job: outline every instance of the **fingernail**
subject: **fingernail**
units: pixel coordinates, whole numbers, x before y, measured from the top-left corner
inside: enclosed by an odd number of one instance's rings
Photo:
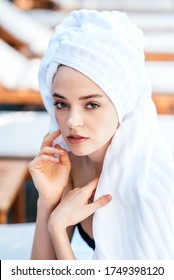
[[[108,202],[110,202],[112,200],[112,196],[108,194],[108,195],[105,196]]]
[[[64,153],[64,151],[63,150],[59,150],[57,149],[58,154],[63,155]]]

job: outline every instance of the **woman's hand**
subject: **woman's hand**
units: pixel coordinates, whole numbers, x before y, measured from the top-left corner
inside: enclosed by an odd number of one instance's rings
[[[68,192],[62,199],[59,204],[52,213],[49,220],[49,230],[57,233],[57,229],[55,232],[55,227],[60,230],[64,230],[65,229],[69,226],[74,225],[80,222],[85,219],[92,214],[98,209],[106,205],[110,202],[112,198],[111,195],[107,194],[105,195],[93,202],[89,203],[91,197],[92,197],[97,185],[98,179],[96,179],[92,181],[87,185],[81,188],[76,188]]]
[[[67,151],[63,150],[59,145],[52,147],[52,143],[54,139],[60,135],[60,131],[59,130],[51,134],[46,135],[42,143],[41,149],[39,153],[29,164],[29,170],[31,174],[34,183],[39,193],[39,198],[43,201],[49,204],[56,206],[60,199],[63,191],[68,182],[71,166]],[[58,156],[59,157],[55,157],[55,155]]]

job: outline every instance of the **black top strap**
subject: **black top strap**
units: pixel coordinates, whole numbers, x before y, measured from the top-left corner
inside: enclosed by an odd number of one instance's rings
[[[78,223],[77,226],[80,234],[83,239],[88,245],[90,247],[94,250],[95,248],[95,242],[83,229],[80,223]]]

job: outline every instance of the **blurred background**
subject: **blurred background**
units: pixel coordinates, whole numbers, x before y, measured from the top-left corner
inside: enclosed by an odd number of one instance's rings
[[[102,10],[117,10],[126,12],[132,21],[143,30],[147,43],[145,47],[145,63],[152,82],[152,96],[157,109],[160,126],[174,156],[174,55],[174,0],[10,0],[0,0],[0,225],[0,259],[8,258],[20,258],[23,251],[22,258],[27,258],[30,250],[36,216],[37,193],[33,185],[27,166],[29,161],[34,158],[38,151],[43,137],[47,132],[49,124],[49,118],[40,97],[37,77],[40,61],[46,50],[55,26],[73,10],[82,8]],[[6,247],[15,249],[9,253]]]

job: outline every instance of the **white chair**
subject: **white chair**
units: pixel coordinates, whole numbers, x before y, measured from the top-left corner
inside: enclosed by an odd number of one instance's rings
[[[15,105],[24,104],[30,104],[37,105],[43,108],[43,104],[39,93],[38,78],[38,72],[40,63],[40,59],[29,59],[0,39],[1,66],[0,69],[0,104],[17,104]]]
[[[13,4],[8,1],[4,0],[0,0],[0,25],[2,29],[3,29],[10,34],[15,37],[20,41],[26,44],[29,48],[32,54],[36,56],[42,56],[45,52],[47,48],[49,40],[52,34],[52,29],[47,26],[43,24],[42,24],[22,11],[16,8]]]
[[[165,9],[164,9],[160,12],[155,12],[155,8],[154,7],[154,12],[149,12],[147,11],[139,13],[137,12],[128,11],[127,13],[132,22],[135,24],[145,32],[151,32],[162,31],[160,32],[167,31],[174,31],[174,22],[173,13],[174,5],[171,9],[171,11],[165,11]],[[155,1],[151,1],[151,3],[155,3]],[[156,4],[156,8],[158,8],[158,4]]]
[[[19,89],[28,89],[38,91],[39,86],[38,85],[38,78],[37,76],[40,63],[40,59],[29,59],[0,39],[0,49],[1,57],[0,78],[0,83],[5,87],[8,89],[14,90]]]
[[[145,47],[145,54],[146,60],[166,61],[174,61],[174,28],[173,31],[165,31],[159,32],[161,31],[151,32],[147,32],[146,31],[145,36],[147,40],[147,43]]]
[[[151,79],[152,83],[152,89],[153,93],[170,94],[174,94],[174,61],[157,61],[159,62],[153,61],[146,61],[146,67]]]
[[[0,114],[0,157],[17,158],[27,158],[31,159],[37,154],[40,148],[41,143],[44,136],[48,131],[49,123],[49,117],[47,112],[36,112],[32,111],[24,112],[26,111],[14,112],[2,111]]]
[[[165,139],[169,146],[173,155],[174,158],[174,115],[163,115],[159,114],[158,117],[160,127]]]
[[[38,152],[39,152],[43,137],[48,132],[49,122],[49,115],[45,112],[12,112],[2,111],[0,114],[0,185],[0,223],[8,223],[10,210],[12,210],[12,214],[13,222],[20,223],[26,221],[26,200],[24,188],[26,181],[30,179],[28,168],[28,162],[35,157]]]
[[[0,259],[3,260],[28,260],[32,257],[31,256],[32,245],[35,227],[35,223],[26,223],[22,224],[16,224],[0,225]],[[72,241],[72,247],[75,255],[78,260],[92,259],[93,251],[83,240],[79,234],[79,233],[76,227]]]
[[[25,11],[25,13],[42,24],[46,25],[47,26],[52,29],[62,21],[68,14],[68,12],[60,10],[58,11],[42,9],[32,9],[34,10],[29,10]]]
[[[61,0],[54,0],[55,2],[59,4],[62,10],[70,10],[82,8],[96,9],[101,10],[106,10],[111,9],[109,10],[114,10],[119,9],[117,10],[132,11],[172,11],[173,9],[173,1],[171,0],[140,0],[142,1],[136,0],[106,0],[65,0],[67,1]]]
[[[174,25],[174,21],[173,12],[167,12],[163,11],[156,13],[158,12],[140,12],[142,13],[128,11],[128,15],[132,22],[144,32],[145,37],[147,41],[145,48],[146,60],[174,60]]]
[[[158,113],[163,114],[174,114],[174,78],[173,80],[174,74],[174,61],[146,61],[146,67],[149,74],[150,80],[151,78],[152,87],[153,99],[156,105]]]
[[[0,225],[0,259],[3,260],[25,260],[30,259],[31,255],[32,242],[34,233],[35,225],[34,223],[28,223],[24,224],[16,224]]]

